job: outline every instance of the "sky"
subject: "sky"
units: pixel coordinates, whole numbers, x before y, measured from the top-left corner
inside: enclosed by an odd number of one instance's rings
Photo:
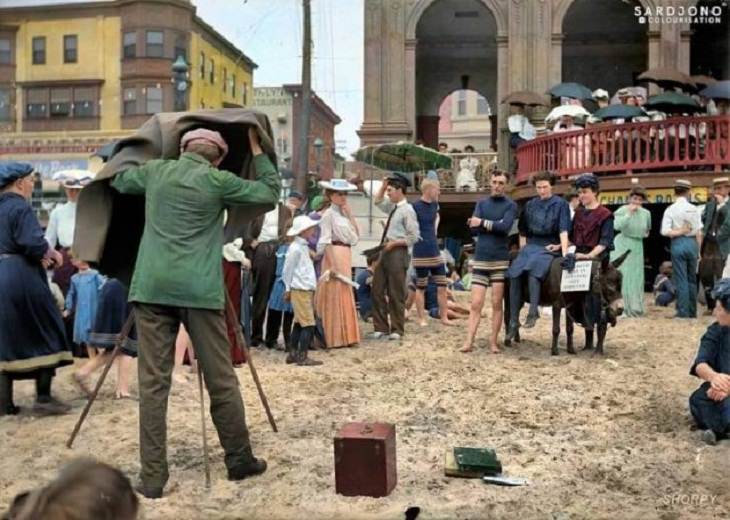
[[[363,119],[363,17],[363,0],[312,0],[312,35],[313,41],[312,86],[315,91],[343,120],[335,129],[336,139],[343,144],[338,153],[348,155],[360,147],[356,132]],[[259,66],[254,73],[254,86],[278,86],[285,83],[301,83],[302,27],[302,0],[192,0],[197,8],[198,15],[233,43]],[[41,5],[84,2],[88,0],[0,0],[0,6]]]

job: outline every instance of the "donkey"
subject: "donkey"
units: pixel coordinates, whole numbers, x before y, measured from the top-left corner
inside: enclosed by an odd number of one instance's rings
[[[558,339],[561,331],[560,322],[561,309],[566,308],[566,324],[567,352],[572,355],[577,353],[573,344],[574,325],[576,322],[585,327],[586,322],[583,310],[587,292],[561,293],[560,288],[563,269],[560,258],[556,258],[553,262],[546,278],[542,284],[540,306],[552,306],[552,317],[553,321],[551,355],[558,355]],[[622,274],[618,269],[630,253],[630,249],[612,262],[606,261],[603,266],[598,281],[600,285],[601,309],[598,317],[596,317],[597,337],[595,348],[595,354],[602,355],[604,342],[609,322],[614,327],[617,317],[623,313],[624,306],[621,292],[622,280]],[[594,350],[594,330],[585,328],[585,345],[583,350]],[[527,299],[526,292],[522,301]],[[507,309],[505,316],[509,313]]]

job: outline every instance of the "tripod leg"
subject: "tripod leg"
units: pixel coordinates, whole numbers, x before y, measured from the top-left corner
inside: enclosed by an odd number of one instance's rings
[[[276,424],[253,363],[252,357],[249,349],[246,347],[239,321],[235,314],[235,312],[227,290],[225,290],[226,303],[226,307],[225,311],[227,320],[234,327],[237,345],[243,352],[248,366],[250,370],[260,398],[270,424],[274,432],[279,432]]]
[[[114,361],[121,350],[121,346],[128,336],[134,323],[134,312],[132,309],[124,325],[109,359],[106,364],[102,373],[77,422],[69,439],[66,444],[67,448],[71,448],[74,441],[79,432],[81,427],[93,404],[104,381]]]
[[[210,490],[211,484],[211,480],[209,462],[209,456],[207,440],[207,435],[205,423],[204,398],[202,374],[199,363],[198,362],[197,370],[197,374],[199,390],[201,417],[202,435],[203,443],[204,461],[205,483],[206,488]]]

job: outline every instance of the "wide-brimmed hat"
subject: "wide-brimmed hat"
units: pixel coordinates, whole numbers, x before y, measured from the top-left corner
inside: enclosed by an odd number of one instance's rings
[[[609,93],[605,90],[600,88],[593,91],[592,94],[593,99],[597,100],[599,99],[603,99],[608,100],[610,96],[609,97]]]
[[[63,170],[54,173],[52,178],[62,184],[65,188],[74,189],[81,189],[88,184],[94,179],[95,174],[89,170],[73,169]]]
[[[287,231],[287,236],[291,237],[299,235],[302,232],[308,229],[319,225],[319,221],[314,220],[308,216],[304,215],[301,215],[294,218],[291,228]]]
[[[228,154],[228,145],[219,132],[203,128],[199,128],[187,132],[181,137],[180,148],[181,153],[184,151],[187,145],[193,142],[198,141],[214,145],[220,150],[221,154],[220,158],[221,160]]]
[[[34,170],[31,164],[12,161],[2,161],[0,164],[0,189],[19,179],[30,175]]]
[[[630,191],[629,196],[638,196],[644,199],[644,201],[648,201],[649,198],[647,190],[642,186],[636,186],[632,187]]]
[[[333,191],[346,192],[353,191],[357,190],[357,186],[348,182],[346,179],[335,178],[328,181],[321,181],[317,184],[324,189]]]
[[[730,177],[717,177],[719,178],[714,178],[712,182],[713,186],[722,185],[726,185],[730,184]]]

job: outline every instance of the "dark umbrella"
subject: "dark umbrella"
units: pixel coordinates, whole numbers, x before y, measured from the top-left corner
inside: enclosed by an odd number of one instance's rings
[[[517,91],[511,93],[501,100],[503,104],[536,106],[547,106],[546,102],[541,95],[531,91]]]
[[[547,91],[550,94],[555,97],[567,97],[577,99],[592,99],[592,91],[587,87],[582,84],[571,82],[557,84]]]
[[[691,97],[686,95],[675,92],[665,92],[661,94],[649,97],[644,106],[652,109],[674,114],[681,113],[695,113],[703,110],[699,103]]]
[[[678,70],[666,67],[660,67],[647,70],[638,76],[637,80],[652,82],[665,89],[670,89],[675,87],[679,87],[686,90],[695,88],[695,84],[690,76]]]
[[[642,108],[635,106],[619,104],[615,104],[599,109],[592,115],[603,120],[619,119],[629,119],[646,115]]]
[[[719,81],[714,84],[709,86],[701,91],[700,90],[700,95],[706,98],[730,100],[730,80],[726,80],[722,81]]]
[[[109,160],[114,153],[115,146],[117,145],[118,141],[113,141],[100,147],[92,156],[97,156],[101,158],[105,163]]]
[[[716,84],[717,80],[709,76],[705,75],[696,75],[691,77],[692,81],[694,82],[697,87],[705,87]]]

